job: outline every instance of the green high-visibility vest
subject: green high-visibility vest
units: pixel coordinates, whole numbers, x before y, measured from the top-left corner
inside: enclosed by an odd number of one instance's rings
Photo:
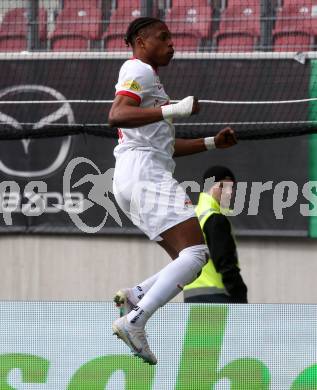
[[[211,259],[209,259],[208,263],[204,266],[201,273],[199,277],[190,284],[184,287],[184,297],[209,294],[226,293],[221,274],[217,272]],[[214,214],[221,214],[221,210],[219,204],[213,197],[206,193],[201,193],[199,197],[198,205],[195,209],[202,231],[207,220]]]

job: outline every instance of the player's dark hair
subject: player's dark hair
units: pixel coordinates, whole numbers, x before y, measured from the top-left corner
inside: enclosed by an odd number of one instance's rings
[[[163,23],[160,19],[149,17],[139,17],[131,22],[128,28],[125,36],[124,39],[127,46],[131,45],[132,46],[134,45],[135,39],[138,35],[139,31],[144,28],[156,23]]]

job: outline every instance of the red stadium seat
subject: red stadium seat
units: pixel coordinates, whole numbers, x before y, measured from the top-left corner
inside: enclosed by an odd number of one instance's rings
[[[314,42],[314,36],[311,34],[304,31],[291,31],[287,32],[276,32],[274,35],[274,51],[293,51],[297,52],[308,51],[312,50]]]
[[[135,19],[141,15],[141,10],[139,6],[137,6],[137,2],[133,1],[130,3],[128,8],[122,6],[122,7],[112,11],[109,26],[106,32],[103,34],[102,39],[104,46],[107,50],[116,51],[122,51],[127,50],[124,40],[125,33],[130,22]],[[136,7],[132,6],[135,5]]]
[[[56,51],[83,50],[89,49],[91,40],[92,41],[100,39],[102,31],[102,13],[99,8],[89,7],[88,3],[88,7],[81,7],[77,8],[69,7],[63,9],[58,16],[55,29],[50,38],[52,50]]]
[[[256,44],[257,38],[253,34],[245,33],[232,33],[234,34],[227,33],[222,34],[224,35],[219,34],[218,37],[217,52],[248,52],[253,51]]]
[[[182,7],[187,7],[185,8],[192,7],[196,7],[196,8],[209,6],[211,2],[207,0],[173,0],[172,2],[172,6],[173,8]]]
[[[86,36],[67,34],[65,36],[62,34],[58,34],[54,40],[53,42],[52,49],[55,51],[85,51],[90,49],[90,41]]]
[[[112,51],[125,51],[129,50],[125,43],[123,39],[123,35],[119,34],[121,35],[115,35],[109,36],[105,39],[104,44],[107,50]]]
[[[258,1],[250,0],[240,1],[232,0],[228,7],[222,14],[219,26],[219,31],[214,36],[218,51],[229,51],[234,52],[249,51],[253,51],[260,36],[260,5]]]
[[[311,6],[317,3],[316,2],[315,0],[283,0],[283,7],[292,6],[290,5],[297,6]]]
[[[117,0],[117,9],[139,8],[140,10],[142,3],[142,1],[140,0]]]
[[[81,8],[101,8],[101,1],[103,0],[64,0],[64,4],[63,7],[66,8],[72,8],[76,9]]]
[[[227,8],[238,7],[246,8],[250,7],[254,8],[255,7],[260,7],[261,0],[227,0]],[[273,0],[269,0],[271,1]]]
[[[275,30],[285,30],[288,28],[295,28],[312,30],[316,24],[317,16],[317,10],[308,3],[312,0],[307,1],[302,3],[300,4],[292,4],[283,6],[277,13],[276,17],[276,21]]]
[[[27,10],[23,8],[15,8],[8,11],[5,15],[2,22],[0,29],[0,51],[19,51],[27,49],[27,26],[28,22],[27,15]],[[39,16],[39,38],[42,42],[46,40],[47,36],[47,13],[44,8],[40,8],[38,18]]]
[[[27,50],[27,41],[25,36],[23,35],[12,35],[14,34],[7,35],[6,33],[0,32],[0,51],[3,52],[19,51],[23,51]]]
[[[173,37],[172,38],[174,46],[175,49],[181,51],[197,51],[200,45],[201,39],[200,35],[193,33],[188,33],[184,32],[182,33],[173,33]]]
[[[211,6],[208,6],[206,1],[198,0],[192,1],[184,1],[180,4],[173,2],[173,7],[168,10],[166,14],[165,20],[172,33],[174,45],[177,50],[196,50],[199,46],[201,39],[211,37],[212,10]]]
[[[314,37],[317,32],[317,9],[311,5],[311,0],[307,0],[298,4],[285,5],[279,10],[276,16],[276,24],[273,33],[273,37],[274,51],[311,51],[314,43]]]

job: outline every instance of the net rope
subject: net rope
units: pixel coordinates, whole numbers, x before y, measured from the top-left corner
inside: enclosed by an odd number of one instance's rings
[[[263,122],[253,121],[236,121],[202,122],[199,121],[173,122],[176,129],[176,136],[180,138],[197,138],[205,135],[205,130],[202,132],[196,129],[200,127],[209,128],[208,134],[215,135],[217,132],[210,127],[240,126],[244,129],[237,132],[237,138],[241,140],[248,140],[269,139],[298,136],[317,133],[317,120],[289,121],[272,121],[268,120]],[[97,136],[113,138],[117,138],[117,129],[110,127],[108,123],[62,123],[47,123],[43,122],[40,126],[36,126],[33,122],[19,122],[20,128],[14,128],[8,119],[7,123],[3,121],[3,116],[0,112],[0,139],[15,140],[15,139],[36,138],[55,137],[82,134],[89,134]],[[111,105],[114,100],[99,100],[80,99],[76,100],[17,100],[0,101],[0,110],[2,106],[36,105],[39,104],[43,105],[88,104],[97,105],[104,104]],[[299,99],[275,101],[234,101],[214,100],[204,99],[198,101],[202,105],[272,105],[297,104],[317,101],[317,98],[308,98],[304,99]],[[171,100],[171,103],[176,103],[180,100]],[[188,129],[189,127],[196,128],[195,130]],[[248,126],[253,128],[248,129]]]
[[[80,100],[58,100],[60,101],[52,100],[48,100],[42,101],[44,100],[33,101],[27,100],[15,101],[11,100],[7,101],[0,101],[0,105],[15,104],[59,104],[63,103],[72,104],[112,104],[114,100],[88,100],[82,99]],[[280,104],[286,104],[301,103],[313,101],[317,101],[317,98],[309,98],[305,99],[290,100],[274,101],[235,101],[213,100],[198,100],[199,103],[210,104],[230,104],[239,105],[239,104],[243,105],[247,104],[252,105]],[[170,103],[177,103],[181,100],[171,100]]]

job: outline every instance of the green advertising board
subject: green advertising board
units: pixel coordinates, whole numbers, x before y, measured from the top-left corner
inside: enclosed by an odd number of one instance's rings
[[[149,341],[158,358],[158,366],[148,366],[133,356],[125,345],[112,336],[111,323],[117,314],[111,303],[81,302],[72,303],[0,302],[1,323],[0,328],[0,390],[7,390],[160,390],[317,390],[317,306],[311,305],[199,305],[169,304],[155,315],[148,327]]]

